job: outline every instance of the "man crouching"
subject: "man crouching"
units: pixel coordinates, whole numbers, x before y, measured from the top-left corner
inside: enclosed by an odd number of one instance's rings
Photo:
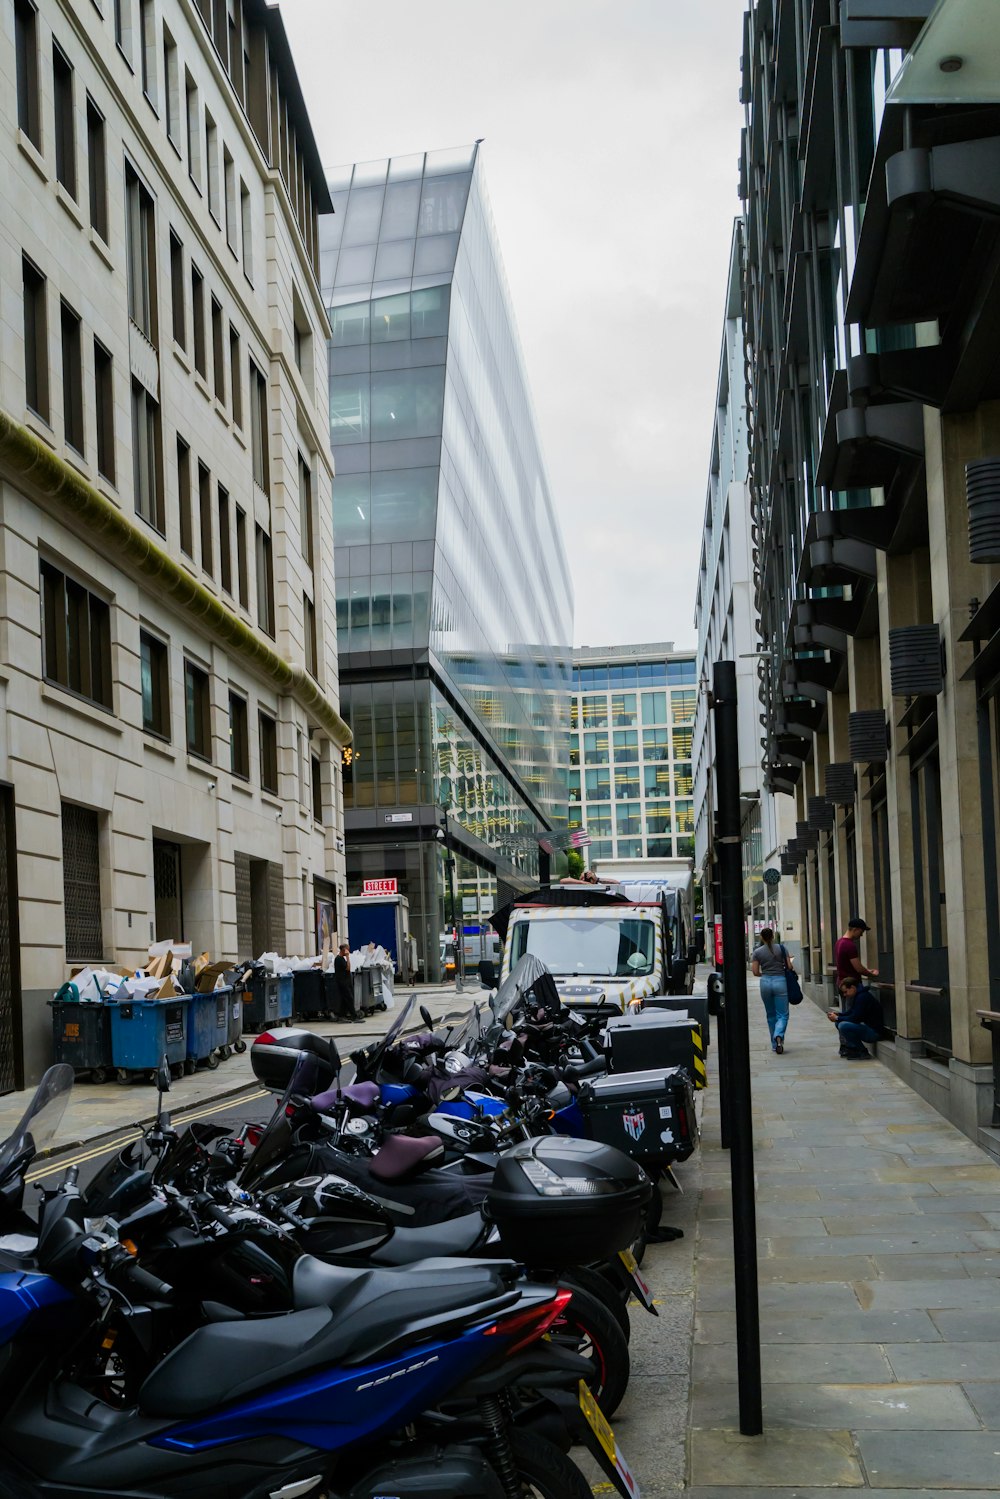
[[[876,1043],[884,1032],[881,1005],[871,990],[854,978],[843,978],[838,985],[843,1008],[839,1011],[832,1008],[825,1013],[836,1026],[840,1037],[840,1056],[848,1060],[860,1060],[873,1059],[873,1055],[863,1043]]]

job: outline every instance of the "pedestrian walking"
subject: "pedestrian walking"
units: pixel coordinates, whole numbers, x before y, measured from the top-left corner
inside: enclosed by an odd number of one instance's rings
[[[848,1060],[873,1059],[873,1054],[868,1051],[864,1043],[874,1044],[881,1038],[884,1022],[880,1003],[870,988],[861,984],[856,976],[846,977],[837,985],[844,1008],[840,1011],[829,1009],[826,1015],[835,1025],[840,1037],[840,1056]]]
[[[760,980],[760,993],[767,1017],[773,1050],[779,1055],[784,1052],[784,1038],[789,1018],[789,1005],[786,972],[794,967],[783,945],[775,942],[773,929],[764,927],[760,933],[760,945],[751,953],[751,966],[754,976]]]

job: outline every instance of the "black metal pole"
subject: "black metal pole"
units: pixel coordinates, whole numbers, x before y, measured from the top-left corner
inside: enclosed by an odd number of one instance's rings
[[[729,1063],[728,1048],[729,1044],[726,1014],[726,999],[723,985],[717,1020],[717,1031],[720,1119],[720,1145],[722,1149],[730,1149]]]
[[[739,795],[739,761],[736,663],[718,660],[713,667],[713,703],[718,811],[716,852],[720,876],[728,1064],[728,1102],[731,1137],[731,1163],[740,1432],[755,1436],[763,1431],[752,1123]]]

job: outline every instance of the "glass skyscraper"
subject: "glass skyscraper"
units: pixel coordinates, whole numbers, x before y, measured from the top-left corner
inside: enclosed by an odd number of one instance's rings
[[[694,857],[692,737],[698,695],[694,652],[675,652],[670,642],[643,645],[581,648],[573,652],[573,690],[570,745],[569,827],[587,832],[592,841],[584,851],[586,861]]]
[[[359,893],[363,879],[395,876],[407,896],[423,974],[432,979],[440,973],[442,932],[455,916],[472,939],[498,897],[533,885],[539,876],[539,840],[565,828],[572,588],[543,464],[521,354],[476,146],[347,166],[329,178],[335,213],[321,220],[321,281],[330,316],[330,424],[335,457],[334,510],[341,708],[355,735],[344,769],[348,893]],[[457,863],[453,914],[439,829],[445,816]]]

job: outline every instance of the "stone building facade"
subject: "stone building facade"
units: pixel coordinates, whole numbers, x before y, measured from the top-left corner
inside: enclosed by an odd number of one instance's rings
[[[326,321],[318,284],[318,215],[331,205],[279,12],[258,0],[10,1],[0,42],[0,129],[5,186],[0,245],[0,823],[0,1089],[32,1080],[49,1059],[47,998],[83,963],[142,964],[151,941],[172,937],[231,960],[269,948],[315,952],[317,915],[337,918],[344,882],[339,760],[350,735],[338,713]]]
[[[997,862],[1000,549],[994,536],[1000,499],[1000,47],[984,12],[981,37],[964,32],[960,5],[846,0],[846,4],[751,5],[746,17],[742,94],[747,109],[740,171],[746,212],[745,299],[753,418],[751,520],[765,667],[761,685],[769,785],[797,797],[797,826],[786,855],[800,873],[804,966],[815,998],[829,994],[834,941],[853,911],[871,924],[862,956],[880,970],[882,1001],[893,1040],[879,1045],[879,1057],[985,1147],[1000,1155],[990,1037],[981,1020],[1000,1008],[1000,881]]]

